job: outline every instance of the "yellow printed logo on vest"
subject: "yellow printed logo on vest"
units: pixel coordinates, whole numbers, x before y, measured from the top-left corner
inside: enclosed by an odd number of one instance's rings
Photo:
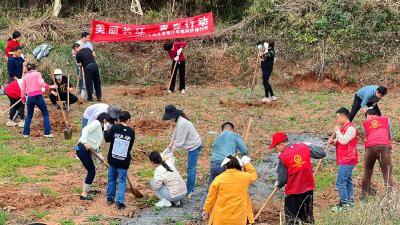
[[[375,129],[379,128],[381,125],[381,123],[380,125],[378,120],[373,120],[372,119],[370,128]]]
[[[302,157],[299,155],[295,155],[293,159],[295,164],[292,166],[298,168],[302,167],[303,164],[307,162],[302,161]]]

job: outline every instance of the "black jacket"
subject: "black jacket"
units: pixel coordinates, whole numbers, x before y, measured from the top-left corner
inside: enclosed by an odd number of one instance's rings
[[[106,142],[110,142],[110,146],[107,158],[109,164],[112,166],[117,168],[128,169],[130,165],[131,157],[131,150],[134,143],[135,137],[135,133],[133,129],[129,127],[125,126],[121,124],[117,124],[112,126],[110,130],[104,133],[104,137]]]

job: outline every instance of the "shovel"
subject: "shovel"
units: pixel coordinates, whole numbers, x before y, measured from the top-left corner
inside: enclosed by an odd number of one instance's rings
[[[70,89],[69,91],[70,85],[70,75],[68,72],[67,77],[67,110],[69,113],[70,109]]]
[[[81,66],[80,69],[82,77],[83,83],[83,87],[80,94],[81,98],[86,99],[87,99],[87,92],[86,88],[85,75],[84,70]]]
[[[171,74],[171,78],[169,84],[167,88],[169,88],[166,90],[170,90],[173,78],[174,78],[174,76],[178,62],[179,61],[175,61],[175,63]]]
[[[21,99],[19,99],[19,100],[6,110],[1,113],[0,116],[1,117],[2,116],[9,111],[23,100]]]
[[[131,192],[135,197],[139,198],[143,198],[143,195],[138,190],[134,188],[130,179],[128,175],[127,178],[127,179]],[[92,149],[87,149],[97,158],[105,165],[106,165],[107,169],[109,167],[108,163],[101,157]]]
[[[66,126],[67,127],[63,130],[64,134],[64,138],[67,140],[70,140],[72,137],[72,130],[70,126],[68,124],[64,110],[63,105],[59,103],[61,102],[60,98],[60,95],[57,87],[56,91],[58,100],[57,103],[61,110],[63,119]],[[53,80],[54,84],[56,84],[55,77],[53,73]]]

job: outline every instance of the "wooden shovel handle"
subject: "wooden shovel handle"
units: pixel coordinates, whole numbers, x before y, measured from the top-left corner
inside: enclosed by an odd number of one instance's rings
[[[266,206],[267,204],[272,198],[274,196],[278,189],[276,186],[275,188],[272,192],[268,197],[258,212],[255,217],[254,220],[258,220],[257,219],[260,215]]]
[[[323,159],[324,158],[320,159],[319,160],[316,167],[315,166],[314,172],[314,176],[315,176],[318,170],[321,165]],[[325,148],[324,152],[327,153],[330,144],[327,143],[326,147]],[[328,141],[334,137],[335,133],[333,133]]]
[[[143,195],[139,192],[141,191],[139,191],[133,187],[132,183],[128,175],[127,176],[127,180],[130,187],[131,192],[135,197],[139,198],[143,198]],[[92,149],[87,149],[97,158],[108,168],[109,168],[109,164],[103,159]]]

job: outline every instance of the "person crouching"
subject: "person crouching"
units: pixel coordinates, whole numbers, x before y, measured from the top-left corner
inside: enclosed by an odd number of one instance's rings
[[[23,81],[22,79],[18,79],[13,81],[6,86],[4,90],[10,102],[10,107],[16,104],[15,106],[10,109],[9,114],[9,118],[6,125],[8,127],[13,127],[17,125],[22,128],[24,127],[25,120],[24,110],[25,112],[25,105],[26,104],[22,103],[21,96],[21,86]],[[20,120],[18,124],[15,121],[17,116],[18,116]]]
[[[55,69],[54,72],[55,79],[55,83],[57,86],[57,92],[55,88],[51,90],[50,99],[53,105],[58,107],[60,107],[56,105],[58,100],[65,102],[63,104],[64,109],[68,108],[67,107],[66,101],[68,100],[68,93],[69,95],[69,104],[73,104],[77,102],[79,100],[78,99],[75,95],[71,93],[72,89],[71,87],[70,89],[70,84],[68,83],[68,79],[62,71],[61,69]],[[59,94],[59,100],[57,95],[57,94]]]
[[[160,200],[155,206],[160,207],[171,207],[172,203],[177,206],[181,204],[181,200],[186,196],[187,192],[187,188],[185,183],[182,177],[178,171],[175,167],[175,159],[172,154],[168,149],[169,155],[165,161],[159,152],[155,151],[151,152],[149,158],[155,168],[154,174],[154,178],[150,182],[150,186],[151,188]]]

